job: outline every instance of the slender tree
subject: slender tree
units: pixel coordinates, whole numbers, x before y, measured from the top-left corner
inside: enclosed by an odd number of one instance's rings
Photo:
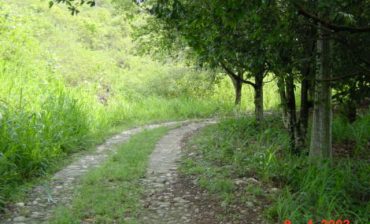
[[[367,58],[358,57],[361,53],[361,50],[348,58],[351,49],[343,46],[350,43],[351,42],[366,51],[370,43],[369,38],[370,27],[368,26],[369,16],[369,5],[367,1],[359,1],[355,4],[349,1],[343,1],[339,2],[335,0],[322,2],[316,1],[310,5],[305,2],[296,1],[292,3],[300,15],[306,18],[309,23],[317,29],[316,42],[316,63],[314,83],[314,106],[310,147],[310,157],[315,159],[320,158],[331,158],[332,154],[332,86],[337,85],[334,83],[342,83],[336,86],[350,86],[353,80],[364,80],[364,77],[369,76],[369,64]],[[359,62],[351,63],[356,55]],[[353,71],[346,75],[340,74],[344,71]],[[342,46],[338,48],[338,44]]]

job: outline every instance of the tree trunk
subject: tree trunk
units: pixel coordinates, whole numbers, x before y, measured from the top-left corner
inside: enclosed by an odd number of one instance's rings
[[[242,89],[242,85],[243,83],[239,80],[235,80],[237,79],[232,78],[232,82],[234,87],[235,93],[235,105],[238,106],[241,104]]]
[[[301,85],[301,103],[299,121],[299,141],[302,147],[306,144],[306,140],[308,124],[309,112],[310,107],[309,96],[309,92],[308,92],[310,87],[309,82],[309,80],[305,79],[303,79]]]
[[[289,124],[288,117],[287,100],[286,98],[285,83],[284,78],[280,77],[278,77],[278,83],[277,81],[278,90],[280,97],[280,104],[282,111],[282,117],[283,123],[285,128],[288,128]]]
[[[301,146],[299,140],[299,135],[297,121],[296,110],[296,106],[294,88],[294,81],[293,76],[292,74],[288,74],[287,78],[285,79],[286,83],[286,91],[287,107],[288,123],[288,127],[290,136],[291,144],[291,150],[293,154],[299,154]]]
[[[312,159],[331,158],[332,154],[332,119],[331,96],[331,89],[329,81],[323,81],[326,79],[331,79],[330,68],[330,46],[328,38],[328,33],[321,26],[321,24],[318,24],[318,32],[316,60],[316,73],[315,77],[316,81],[314,96],[314,106],[312,128],[311,140],[310,145],[310,152],[309,154]]]
[[[344,109],[345,115],[350,123],[352,123],[356,120],[357,114],[357,107],[355,102],[350,96],[347,102],[344,103]]]
[[[306,146],[307,136],[307,132],[310,108],[312,107],[312,100],[313,98],[311,88],[313,88],[312,81],[311,81],[314,77],[314,71],[313,66],[315,62],[314,61],[313,57],[315,53],[315,40],[316,36],[317,28],[311,27],[307,32],[304,47],[304,57],[309,60],[301,66],[301,73],[303,77],[301,84],[301,103],[299,119],[298,126],[299,124],[299,141],[302,147]]]
[[[254,98],[255,111],[255,115],[257,122],[259,122],[263,121],[264,114],[263,101],[263,73],[260,73],[255,75],[255,84],[254,89],[255,93]]]
[[[279,92],[281,100],[281,104],[283,111],[283,120],[285,128],[287,128],[290,138],[290,149],[293,154],[299,154],[304,146],[301,136],[298,119],[297,120],[296,112],[295,89],[293,75],[289,73],[285,78],[281,77],[278,80],[278,84]]]
[[[356,89],[359,88],[360,90],[364,88],[366,84],[365,83],[361,84],[358,84],[356,81],[355,83],[351,83],[349,86],[348,98],[345,100],[344,101],[343,106],[346,108],[343,108],[345,113],[345,115],[350,123],[351,123],[355,122],[358,114],[357,115],[358,106],[360,106],[362,101],[367,98],[366,96],[362,94],[358,95],[358,93]],[[368,90],[370,90],[368,85]]]

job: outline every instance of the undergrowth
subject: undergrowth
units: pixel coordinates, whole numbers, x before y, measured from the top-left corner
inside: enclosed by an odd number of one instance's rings
[[[33,178],[45,175],[57,159],[62,157],[67,154],[81,149],[87,146],[90,129],[88,121],[84,115],[83,107],[75,100],[67,95],[60,95],[56,97],[52,96],[48,97],[42,104],[43,110],[38,112],[17,108],[8,107],[5,105],[1,105],[0,112],[2,117],[0,120],[0,144],[1,148],[0,157],[0,196],[9,197],[17,186],[22,183]]]
[[[352,152],[353,156],[361,158],[365,158],[370,159],[370,155],[366,151],[370,145],[369,146],[370,138],[370,115],[368,111],[367,114],[361,114],[352,124],[345,117],[341,116],[336,117],[333,121],[333,137],[334,143],[341,144],[345,144],[345,143],[349,144],[352,148]]]
[[[311,218],[316,223],[324,219],[328,220],[349,219],[353,223],[369,223],[368,215],[370,210],[368,202],[370,197],[370,182],[368,176],[370,169],[369,163],[366,159],[334,157],[332,162],[324,162],[319,165],[309,163],[306,155],[298,156],[289,155],[289,138],[282,126],[279,118],[273,117],[268,117],[266,122],[261,126],[257,126],[253,118],[244,118],[223,121],[219,124],[205,128],[200,134],[192,139],[188,144],[187,149],[195,153],[200,153],[200,159],[196,160],[192,159],[185,160],[181,170],[186,174],[198,176],[200,186],[219,196],[223,203],[231,203],[236,193],[234,180],[243,177],[253,177],[262,182],[265,187],[274,186],[280,188],[279,193],[268,196],[271,203],[265,214],[272,223],[281,223],[288,218],[293,223],[307,223]],[[357,123],[351,124],[346,123],[342,120],[335,120],[334,125],[334,135],[335,143],[343,139],[348,139],[357,143],[358,153],[365,155],[367,149],[363,147],[363,142],[369,141],[366,127],[369,117],[368,115],[359,119]],[[350,127],[355,134],[349,134],[341,137],[342,132],[335,130],[339,126]],[[257,193],[261,195],[260,188]]]

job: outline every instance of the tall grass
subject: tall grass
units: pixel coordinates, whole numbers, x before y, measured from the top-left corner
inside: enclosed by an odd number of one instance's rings
[[[275,203],[268,213],[273,217],[277,218],[281,221],[289,218],[293,223],[311,219],[318,222],[324,219],[329,220],[346,220],[351,220],[351,223],[369,223],[368,214],[370,208],[368,202],[370,192],[368,188],[369,184],[368,175],[369,167],[366,161],[356,161],[348,159],[336,159],[334,164],[328,163],[324,163],[320,166],[310,164],[301,159],[297,159],[288,161],[289,163],[284,170],[281,170],[282,174],[281,176],[286,179],[287,185],[277,199]],[[296,169],[286,169],[294,167]]]
[[[280,188],[279,194],[270,195],[272,203],[266,213],[272,223],[281,223],[288,218],[293,223],[306,223],[311,219],[316,223],[324,219],[329,220],[351,220],[351,223],[369,223],[369,214],[370,181],[368,177],[370,167],[367,158],[345,158],[337,157],[331,162],[324,162],[319,165],[309,163],[306,156],[292,156],[289,152],[289,138],[278,117],[271,117],[260,127],[256,126],[255,121],[250,118],[242,118],[234,120],[226,120],[217,125],[206,128],[189,143],[188,148],[201,154],[201,159],[192,159],[186,160],[182,168],[185,173],[199,176],[199,185],[218,195],[222,195],[221,200],[228,202],[235,200],[239,200],[240,196],[236,196],[234,179],[244,177],[254,177],[263,182],[265,186],[273,185]],[[356,137],[354,134],[345,137],[352,141],[357,138],[354,142],[361,146],[363,142],[368,141],[368,136]],[[363,125],[366,125],[366,118],[364,117],[359,120],[362,124],[353,124],[352,129],[361,132]],[[335,139],[336,144],[339,137],[337,132]],[[344,124],[334,124],[335,127]]]
[[[351,124],[345,117],[341,116],[336,117],[333,121],[333,138],[335,142],[340,143],[346,143],[354,145],[354,154],[359,157],[364,157],[368,156],[368,150],[370,139],[370,113],[368,112],[364,114],[360,114],[358,118]]]
[[[19,184],[34,177],[44,175],[56,159],[64,154],[83,147],[84,141],[89,133],[89,124],[83,115],[83,111],[79,103],[63,93],[58,96],[51,96],[42,104],[43,110],[39,111],[30,111],[19,108],[13,108],[3,104],[0,111],[2,115],[0,122],[0,144],[1,148],[0,163],[0,187],[0,191],[1,195],[6,195]]]

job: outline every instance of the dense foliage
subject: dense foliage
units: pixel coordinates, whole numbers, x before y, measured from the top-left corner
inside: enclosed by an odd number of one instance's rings
[[[310,145],[310,158],[332,158],[332,89],[336,90],[336,99],[349,105],[353,113],[348,113],[354,121],[356,109],[369,92],[369,62],[365,56],[368,51],[370,35],[369,18],[369,5],[367,1],[358,1],[355,5],[350,1],[324,1],[228,1],[210,0],[198,1],[176,0],[154,0],[143,2],[142,7],[153,17],[144,27],[152,37],[159,36],[159,41],[165,48],[188,51],[195,61],[214,67],[222,68],[233,79],[237,104],[240,100],[241,83],[251,84],[255,90],[255,112],[257,120],[263,120],[263,79],[268,70],[277,78],[284,121],[290,134],[292,153],[299,154],[305,146]],[[310,143],[307,140],[308,121],[310,104],[314,104]],[[301,104],[299,118],[297,114],[295,87],[296,83],[300,85]],[[244,79],[254,78],[254,83]]]

